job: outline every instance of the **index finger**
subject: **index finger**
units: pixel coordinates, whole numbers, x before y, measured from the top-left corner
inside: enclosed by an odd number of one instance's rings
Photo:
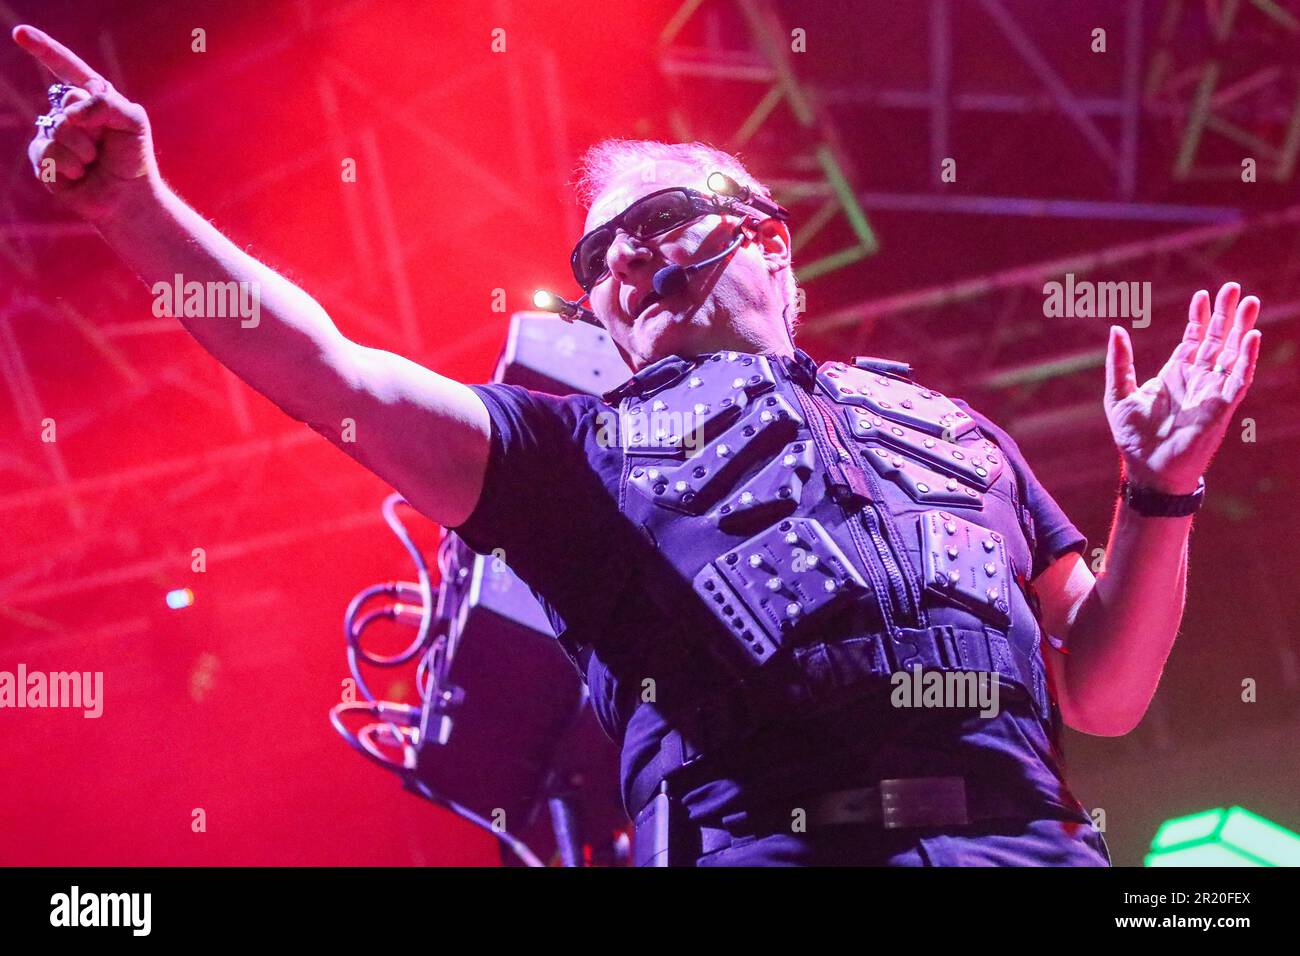
[[[85,87],[97,81],[103,83],[104,79],[69,49],[42,31],[28,25],[18,25],[12,32],[13,40],[60,80],[71,85]]]

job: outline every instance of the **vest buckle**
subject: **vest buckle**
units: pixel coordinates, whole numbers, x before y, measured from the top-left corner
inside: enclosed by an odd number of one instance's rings
[[[898,376],[905,378],[911,378],[913,370],[911,364],[901,361],[892,360],[871,356],[854,356],[853,363],[855,367],[867,371]]]

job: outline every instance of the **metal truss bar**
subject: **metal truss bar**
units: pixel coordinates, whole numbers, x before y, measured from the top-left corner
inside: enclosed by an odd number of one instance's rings
[[[415,116],[415,102],[393,104],[390,97],[385,96],[355,75],[350,69],[337,62],[332,64],[331,74],[334,79],[370,100],[376,109],[381,109],[388,124],[397,125],[425,144],[440,156],[441,160],[478,183],[481,187],[480,198],[490,196],[505,207],[517,210],[524,216],[539,216],[543,213],[536,205],[534,198],[484,167],[481,159],[471,156],[459,145],[438,134],[431,125]]]
[[[1145,0],[1128,0],[1123,58],[1123,99],[1125,106],[1121,125],[1119,159],[1119,195],[1126,199],[1131,199],[1136,191],[1139,127],[1142,106],[1141,95],[1141,45]]]
[[[804,323],[803,332],[819,333],[856,324],[866,320],[949,305],[981,297],[997,291],[1040,282],[1046,278],[1070,272],[1082,273],[1148,256],[1237,236],[1248,230],[1260,230],[1300,224],[1300,204],[1279,211],[1252,218],[1194,229],[1083,254],[1013,268],[988,275],[863,302],[836,310],[823,317]]]
[[[0,449],[0,473],[17,473],[34,482],[48,480],[48,475],[39,468],[23,458],[4,449]]]
[[[359,323],[383,335],[393,334],[392,324],[386,316],[382,316],[344,297],[340,290],[351,288],[354,278],[349,274],[345,273],[331,282],[321,277],[313,285],[313,295],[323,303],[328,302],[330,314],[355,319]],[[463,217],[444,224],[449,232],[470,228],[497,213],[498,208],[486,203],[470,203],[463,206]],[[409,261],[438,239],[436,233],[430,229],[401,244],[402,255]]]
[[[700,49],[667,46],[681,31],[686,19],[698,10],[700,3],[687,3],[661,35],[660,66],[666,77],[674,81],[686,75],[765,83],[769,87],[729,141],[735,146],[748,142],[782,102],[786,103],[798,124],[818,136],[814,158],[824,177],[829,195],[836,197],[858,244],[805,264],[797,273],[803,282],[847,265],[875,252],[879,243],[849,183],[850,164],[840,146],[829,113],[809,96],[808,89],[797,79],[778,16],[769,0],[734,0],[748,26],[751,39],[761,53],[722,50],[713,45]],[[817,227],[800,234],[804,242],[824,225],[834,210],[819,206]]]
[[[804,217],[802,222],[792,237],[792,245],[796,252],[815,237],[834,217],[838,211],[838,204],[835,198],[829,196],[811,216]]]
[[[784,98],[784,94],[779,86],[773,85],[746,118],[730,141],[737,150],[745,146]]]
[[[288,31],[277,34],[274,39],[253,47],[241,45],[241,55],[235,58],[216,61],[221,64],[201,71],[184,71],[171,73],[168,83],[145,102],[152,115],[157,116],[166,108],[188,102],[207,103],[213,89],[220,89],[229,77],[245,75],[258,64],[288,51],[301,42],[310,47],[316,34],[325,33],[334,23],[351,18],[367,8],[381,6],[374,0],[343,0],[315,18],[311,26],[300,33]]]
[[[253,433],[253,428],[248,399],[248,388],[242,380],[233,372],[223,366],[220,373],[226,387],[227,407],[233,418],[239,433],[243,435],[249,435]]]
[[[932,185],[936,188],[942,187],[942,163],[950,154],[950,142],[952,83],[951,8],[949,0],[930,0],[930,67],[931,73],[930,96],[930,173]]]
[[[81,503],[87,505],[92,527],[85,534],[76,512],[71,518],[79,533],[63,535],[58,545],[76,544],[83,562],[103,550],[107,528],[97,525],[117,513],[108,503],[117,500],[115,495],[147,492],[161,480],[167,488],[159,490],[158,502],[161,508],[210,485],[213,481],[228,482],[231,466],[239,487],[256,479],[257,471],[248,467],[247,454],[254,453],[253,465],[266,466],[266,453],[273,448],[278,455],[302,442],[317,441],[315,434],[306,429],[268,441],[251,441],[184,459],[161,462],[74,481],[65,473],[53,475],[24,461],[6,470],[42,483],[40,487],[0,497],[0,513],[21,522],[33,518],[59,525],[61,508]],[[436,125],[419,128],[418,102],[471,80],[475,72],[454,74],[437,87],[393,111],[387,97],[380,96],[340,66],[326,62],[320,80],[337,108],[337,93],[356,90],[384,105],[385,117],[430,146],[451,167],[463,170],[483,201],[471,205],[470,220],[479,220],[504,207],[526,218],[536,203],[536,192],[518,192],[525,184],[498,178],[462,149],[441,140]],[[78,315],[69,313],[67,319],[80,327],[103,357],[136,386],[121,396],[121,403],[139,401],[143,390],[169,382],[207,400],[219,400],[229,411],[244,436],[253,428],[245,389],[230,373],[217,369],[222,381],[217,388],[201,387],[193,376],[159,374],[156,368],[143,383],[116,350],[124,337],[139,334],[184,332],[176,322],[155,320],[119,322],[110,330],[91,329]],[[25,567],[38,570],[35,577],[20,574],[6,583],[10,594],[21,587],[22,598],[33,600],[65,594],[69,587],[104,586],[146,568],[99,568],[103,575],[69,581],[52,581],[52,575],[67,572],[69,565],[48,553]],[[95,235],[93,228],[80,223],[30,223],[17,221],[18,216],[0,214],[0,250],[15,257],[16,271],[25,271],[23,258],[34,261],[30,240],[69,236]],[[298,29],[287,30],[241,59],[242,64],[297,51],[323,28],[358,10],[378,6],[367,1],[335,9]],[[418,331],[408,282],[404,281],[411,249],[428,244],[418,241],[386,249],[396,289],[399,317],[410,347],[419,348]],[[296,170],[345,153],[336,146],[332,149],[328,145],[244,184],[244,192],[222,196],[225,202],[251,197]],[[382,181],[378,184],[379,205],[368,236],[354,214],[352,234],[360,241],[354,250],[363,263],[378,260],[368,253],[366,243],[377,222],[385,226],[385,238],[398,242],[393,226],[395,208]],[[238,509],[214,509],[212,515],[190,514],[211,531],[218,529],[216,540],[224,540],[240,532]],[[452,354],[470,347],[479,347],[495,334],[487,323],[470,335],[437,344],[441,354]],[[1,125],[15,129],[30,128],[28,97],[14,90],[9,104],[15,107],[15,116],[3,118]],[[153,109],[184,102],[197,87],[174,84],[148,100]],[[283,536],[254,539],[256,546],[281,547],[297,538],[311,538],[332,526],[321,524]],[[367,132],[371,164],[382,178],[384,171],[378,160],[379,148],[374,129]],[[563,109],[558,96],[558,67],[551,55],[549,80],[555,108]],[[510,90],[518,98],[532,78],[529,72],[506,77],[514,83]],[[13,350],[3,348],[5,333],[12,340],[12,330],[0,330],[0,364],[11,353],[17,363],[23,360],[12,341]],[[562,135],[554,138],[556,163],[566,162],[567,149]],[[369,509],[354,516],[359,524],[373,525],[380,519],[376,511]],[[60,416],[60,439],[72,423]],[[91,403],[96,412],[82,418],[100,418],[103,409]],[[345,285],[358,280],[356,271],[350,270]],[[45,445],[44,452],[56,455],[62,450]],[[103,58],[112,67],[117,57],[109,55]],[[111,37],[101,33],[100,43],[111,43]],[[12,206],[7,200],[0,200],[0,210]],[[385,331],[392,332],[392,320],[384,323]],[[229,547],[211,554],[231,553]],[[117,396],[108,398],[111,407]],[[54,487],[54,477],[62,483]],[[355,192],[344,199],[356,198]]]
[[[115,587],[188,568],[189,552],[175,552],[163,556],[31,588],[3,597],[6,604],[33,603],[97,588]],[[372,507],[330,521],[313,523],[307,526],[216,545],[207,550],[208,561],[227,562],[251,553],[280,548],[340,531],[347,531],[379,525],[383,519],[379,509]]]
[[[316,176],[313,167],[322,162],[326,162],[336,157],[332,144],[316,141],[312,147],[293,151],[284,161],[266,168],[256,176],[243,179],[236,185],[222,191],[220,197],[210,207],[214,216],[223,212],[242,202],[247,201],[264,194],[272,187],[296,175]]]
[[[1300,151],[1300,95],[1295,101],[1291,118],[1288,124],[1283,145],[1278,154],[1278,159],[1274,172],[1274,178],[1280,182],[1289,180],[1294,170],[1298,151]]]
[[[659,67],[665,75],[677,79],[715,79],[769,84],[777,81],[777,71],[759,55],[749,50],[713,50],[691,47],[669,47],[663,51]]]
[[[1280,151],[1278,147],[1214,115],[1208,115],[1205,120],[1205,127],[1244,147],[1275,161],[1280,158]]]
[[[1038,361],[990,371],[971,380],[977,384],[992,389],[1006,389],[1021,386],[1031,386],[1057,377],[1103,366],[1107,350],[1103,348],[1088,348]],[[1261,313],[1259,325],[1276,325],[1300,314],[1300,299],[1278,304],[1270,304],[1266,313]]]
[[[64,299],[59,298],[54,305],[110,367],[118,372],[128,385],[134,388],[142,385],[145,378],[113,343],[103,329],[94,322],[83,315]],[[33,298],[28,298],[28,307],[37,310],[48,308],[48,304]],[[169,320],[178,326],[175,320]]]
[[[1269,66],[1260,69],[1228,86],[1221,88],[1211,97],[1210,104],[1213,109],[1217,110],[1243,99],[1260,90],[1277,82],[1284,74],[1279,66]]]
[[[860,203],[869,210],[893,210],[1009,216],[1186,223],[1216,223],[1234,221],[1243,217],[1241,211],[1233,208],[1150,203],[1136,203],[1105,201],[1043,199],[1028,197],[951,195],[924,193],[890,193],[870,192],[859,194]]]
[[[1079,200],[1055,200],[1032,197],[949,195],[930,193],[863,192],[857,197],[864,207],[880,209],[1028,216],[1058,216],[1064,218],[1132,219],[1141,221],[1209,223],[1233,221],[1242,218],[1242,211],[1231,207]],[[821,197],[833,197],[828,185],[821,181],[771,178],[768,185],[793,199],[804,200]]]
[[[1201,182],[1231,180],[1240,180],[1242,167],[1238,165],[1207,165],[1193,168],[1180,178],[1182,182]]]
[[[901,88],[881,88],[862,85],[829,85],[812,87],[820,100],[830,106],[876,106],[886,109],[929,111],[932,106],[932,95],[928,90]],[[1060,113],[1059,109],[1048,95],[988,92],[968,93],[954,92],[951,98],[951,108],[957,112],[1027,114],[1042,113]],[[1075,101],[1088,116],[1123,119],[1130,107],[1123,97],[1079,97]],[[1144,115],[1162,119],[1184,119],[1189,113],[1188,107],[1179,103],[1148,100],[1140,106]],[[1261,106],[1251,114],[1251,120],[1284,121],[1291,115],[1287,108]]]
[[[1218,63],[1210,62],[1206,66],[1197,87],[1189,114],[1184,135],[1174,167],[1174,175],[1178,178],[1185,178],[1191,167],[1209,111],[1210,98],[1218,80]]]
[[[29,436],[38,428],[42,417],[42,404],[25,362],[12,326],[13,310],[7,309],[0,316],[0,369],[9,388],[19,420]],[[79,530],[85,526],[85,511],[73,486],[66,464],[56,442],[41,441],[40,446],[52,476],[57,483],[55,492],[64,504],[73,527]]]
[[[991,371],[973,379],[979,385],[995,389],[1005,389],[1013,386],[1034,384],[1067,374],[1098,366],[1105,360],[1105,349],[1089,348],[1068,354],[1057,355],[1048,360],[1025,364],[1017,367]]]
[[[796,269],[797,278],[801,282],[808,282],[818,277],[849,265],[869,255],[869,250],[863,246],[854,246],[827,255],[806,264]],[[872,252],[877,247],[872,247]]]
[[[998,0],[980,0],[981,4],[1033,72],[1039,77],[1061,109],[1072,121],[1097,154],[1113,172],[1118,170],[1115,150],[1090,117],[1080,109],[1074,96],[1031,39]]]
[[[753,35],[776,74],[776,81],[796,118],[801,125],[811,128],[817,123],[816,111],[796,78],[788,57],[788,51],[779,35],[779,24],[770,5],[762,0],[736,0],[744,14]]]
[[[1015,425],[1016,435],[1022,438],[1042,436],[1058,436],[1071,427],[1084,426],[1092,426],[1098,417],[1099,403],[1091,396],[1086,400],[1018,417]]]
[[[121,516],[111,496],[93,500],[89,513],[88,525],[74,534],[50,535],[48,548],[40,555],[26,556],[21,566],[0,581],[0,595],[7,594],[50,575],[57,569],[65,572],[92,553],[99,559],[103,550],[102,542],[108,539],[107,527]]]
[[[98,237],[98,233],[92,225],[78,222],[8,222],[0,224],[0,238],[37,238],[42,240],[55,238],[59,239],[72,237],[91,236]]]
[[[552,168],[564,175],[555,177],[557,182],[568,177],[570,157],[568,114],[565,98],[562,92],[561,75],[558,57],[552,48],[543,48],[539,57],[542,79],[542,94],[547,117],[550,137]],[[567,235],[581,235],[583,225],[577,205],[567,193],[567,187],[560,202]]]
[[[669,45],[702,4],[703,0],[686,0],[668,21],[660,35],[658,42],[661,46]]]
[[[111,32],[107,30],[101,30],[97,39],[98,46],[102,67],[99,72],[120,90],[127,86],[126,76],[116,49],[116,45]]]
[[[1037,476],[1050,486],[1054,495],[1060,496],[1076,489],[1091,487],[1094,491],[1099,484],[1117,482],[1118,476],[1115,463],[1111,455],[1097,455],[1095,465],[1071,459],[1068,467],[1053,469],[1049,458],[1046,464],[1035,469]],[[1294,440],[1300,433],[1300,419],[1283,424],[1276,423],[1258,432],[1257,445],[1264,446]],[[1096,403],[1090,403],[1091,417],[1077,421],[1091,430],[1098,417]],[[1028,432],[1020,423],[1016,423],[1016,435],[1028,437]],[[1053,425],[1050,430],[1059,434],[1062,425]],[[1103,433],[1098,426],[1094,432],[1099,438]]]
[[[360,276],[365,287],[372,287],[375,281],[374,254],[373,246],[357,183],[345,184],[340,180],[344,211],[349,225],[348,233],[353,249],[356,271]],[[344,130],[337,93],[330,77],[322,73],[317,76],[317,92],[321,105],[330,144],[340,163],[348,153],[348,137]]]
[[[1173,63],[1171,48],[1172,39],[1176,32],[1181,12],[1182,0],[1168,0],[1162,12],[1160,23],[1157,29],[1157,44],[1148,68],[1144,93],[1145,98],[1154,99],[1162,89],[1171,89],[1175,83],[1169,76]]]
[[[522,68],[528,62],[525,57],[517,55],[504,57],[504,77],[514,136],[514,158],[517,164],[516,170],[527,182],[535,183],[540,181],[537,146],[529,128],[528,119],[532,111],[529,100],[532,84],[526,82]],[[510,3],[506,0],[493,0],[492,8],[496,23],[504,23],[513,21]]]
[[[26,125],[35,132],[34,122],[36,115],[48,108],[48,104],[33,108],[34,103],[40,102],[22,91],[5,77],[0,76],[0,107],[6,105],[13,110],[13,115],[21,121],[21,125]],[[48,82],[49,74],[39,66],[35,68],[40,72],[42,82]]]
[[[1223,113],[1225,109],[1294,76],[1294,70],[1275,64],[1256,69],[1232,83],[1216,90],[1224,78],[1224,66],[1219,58],[1226,53],[1236,63],[1235,51],[1227,50],[1234,31],[1251,33],[1246,42],[1276,34],[1279,30],[1292,35],[1300,31],[1300,21],[1289,11],[1268,0],[1251,0],[1251,5],[1273,22],[1264,25],[1256,21],[1244,29],[1239,22],[1243,6],[1240,0],[1206,1],[1198,25],[1208,25],[1214,44],[1204,63],[1198,63],[1173,77],[1168,76],[1180,40],[1178,27],[1185,21],[1186,5],[1180,0],[1169,0],[1159,31],[1159,46],[1153,58],[1148,85],[1150,94],[1178,95],[1178,78],[1195,77],[1197,82],[1185,120],[1183,135],[1173,169],[1175,180],[1239,178],[1240,169],[1224,167],[1209,170],[1195,167],[1195,158],[1207,129],[1274,161],[1273,178],[1285,182],[1293,172],[1296,147],[1300,145],[1300,107],[1294,85],[1288,83],[1285,96],[1266,99],[1254,96],[1253,111],[1230,118]],[[1278,122],[1286,127],[1282,145],[1273,145],[1252,131],[1263,122]]]
[[[62,499],[64,495],[103,495],[150,480],[180,474],[191,469],[230,464],[271,451],[293,448],[305,443],[319,440],[319,436],[304,425],[299,429],[287,431],[271,437],[222,447],[196,455],[154,462],[138,467],[70,482],[66,487],[45,487],[18,492],[0,497],[0,513],[38,506]]]
[[[1222,43],[1227,39],[1234,25],[1240,5],[1240,0],[1222,0],[1222,6],[1217,19],[1214,18],[1214,7],[1219,5],[1220,0],[1207,0],[1204,4],[1207,16],[1210,21],[1213,36],[1217,42]]]
[[[878,241],[845,175],[836,155],[828,145],[822,143],[817,148],[816,155],[825,177],[839,201],[844,213],[860,243],[865,254],[874,253],[878,247]]]
[[[819,98],[828,105],[843,106],[874,106],[887,109],[930,110],[933,106],[933,91],[901,87],[884,88],[863,84],[817,86]],[[1060,110],[1047,94],[983,92],[953,92],[949,103],[955,111],[1027,114],[1037,112],[1055,113]],[[1079,97],[1076,101],[1081,110],[1091,116],[1122,117],[1128,105],[1120,97]]]
[[[407,264],[399,239],[393,200],[388,188],[383,158],[372,126],[362,133],[361,144],[367,161],[368,173],[373,180],[376,199],[375,208],[381,240],[387,262],[394,293],[395,305],[405,345],[409,349],[421,349],[419,319],[414,301]]]
[[[1282,8],[1270,0],[1251,0],[1252,4],[1268,17],[1290,32],[1296,32],[1300,27],[1300,21],[1289,11]]]

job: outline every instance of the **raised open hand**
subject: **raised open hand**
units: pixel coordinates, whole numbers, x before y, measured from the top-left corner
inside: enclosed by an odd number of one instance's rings
[[[59,81],[71,87],[52,111],[53,124],[38,132],[29,145],[28,154],[37,177],[68,206],[90,221],[99,221],[112,216],[158,176],[147,114],[142,106],[127,99],[69,49],[41,31],[25,24],[14,28],[12,38]]]
[[[1127,474],[1135,482],[1172,494],[1191,494],[1222,441],[1233,414],[1253,380],[1262,334],[1253,328],[1259,313],[1260,301],[1252,295],[1240,300],[1240,286],[1232,281],[1221,286],[1211,315],[1208,291],[1201,290],[1192,297],[1184,336],[1158,375],[1137,386],[1132,347],[1127,331],[1118,325],[1111,328],[1106,365],[1105,411]]]

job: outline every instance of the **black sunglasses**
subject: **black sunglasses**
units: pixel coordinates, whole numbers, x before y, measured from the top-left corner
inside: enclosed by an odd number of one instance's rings
[[[686,187],[669,187],[649,194],[632,203],[617,216],[583,236],[575,246],[571,258],[572,271],[579,286],[588,293],[608,274],[607,259],[608,251],[619,228],[640,241],[664,234],[705,215],[720,213],[763,214],[733,199],[722,199],[704,194]]]

